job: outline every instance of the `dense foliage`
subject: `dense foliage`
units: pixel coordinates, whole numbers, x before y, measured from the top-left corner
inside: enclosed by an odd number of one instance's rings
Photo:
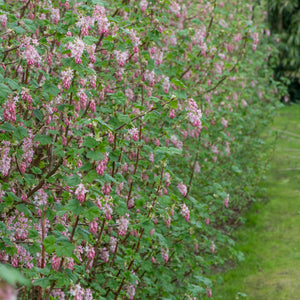
[[[212,296],[212,285],[206,274],[210,267],[224,263],[221,248],[237,257],[242,256],[234,250],[234,243],[228,236],[230,225],[238,221],[240,211],[253,199],[265,167],[261,134],[270,119],[281,89],[273,79],[267,57],[273,52],[269,44],[259,41],[263,37],[262,14],[254,15],[252,3],[242,0],[222,1],[116,0],[58,1],[8,1],[1,1],[0,98],[0,197],[0,262],[10,264],[32,280],[32,286],[19,289],[19,299],[201,299]]]
[[[300,62],[300,40],[299,36],[300,30],[300,0],[268,0],[268,19],[272,34],[276,39],[276,46],[280,53],[275,64],[276,68],[275,69],[276,78],[284,82],[287,80],[289,87],[289,92],[291,100],[300,100],[300,76],[299,72]]]

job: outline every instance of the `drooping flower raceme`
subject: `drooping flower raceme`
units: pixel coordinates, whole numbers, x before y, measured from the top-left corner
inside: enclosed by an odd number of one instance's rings
[[[79,202],[82,203],[84,202],[86,193],[88,192],[85,188],[83,184],[79,184],[78,188],[76,189],[75,194]]]
[[[83,52],[85,48],[85,44],[84,43],[80,38],[76,38],[74,43],[71,43],[69,46],[70,51],[71,49],[71,57],[75,58],[75,62],[78,64],[80,64],[82,63],[81,59]]]
[[[184,196],[186,196],[187,192],[187,187],[182,183],[184,182],[180,182],[177,186],[178,189],[180,193]]]

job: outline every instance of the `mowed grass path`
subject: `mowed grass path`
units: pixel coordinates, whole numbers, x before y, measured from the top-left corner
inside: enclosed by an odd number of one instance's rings
[[[214,291],[213,299],[232,300],[238,299],[261,300],[300,300],[300,105],[292,105],[279,110],[278,114],[271,128],[279,134],[276,148],[271,163],[265,184],[268,200],[267,204],[254,204],[250,213],[246,216],[247,220],[245,225],[238,229],[234,237],[237,248],[245,254],[245,261],[238,263],[235,268],[225,274],[223,283],[217,283],[218,289]],[[248,297],[236,295],[240,292]]]

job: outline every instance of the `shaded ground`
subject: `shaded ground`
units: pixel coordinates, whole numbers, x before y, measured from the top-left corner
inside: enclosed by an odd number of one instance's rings
[[[219,288],[215,290],[213,299],[231,300],[238,299],[261,300],[300,300],[300,294],[300,105],[293,105],[280,110],[277,118],[272,126],[273,131],[278,132],[279,136],[277,147],[274,154],[265,184],[266,189],[269,200],[268,204],[255,204],[248,215],[246,224],[238,230],[234,237],[237,242],[237,249],[243,252],[245,256],[245,261],[238,264],[235,269],[225,274],[223,283],[218,283]]]

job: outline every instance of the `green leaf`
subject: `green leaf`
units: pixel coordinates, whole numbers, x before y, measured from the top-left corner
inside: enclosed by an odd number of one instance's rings
[[[18,82],[12,79],[8,78],[6,78],[5,81],[5,83],[7,83],[13,91],[14,90],[20,91],[21,89],[21,88],[18,83]]]
[[[32,213],[31,212],[25,204],[18,204],[16,207],[19,212],[23,212],[25,216],[30,217],[32,217]]]
[[[93,160],[97,161],[105,159],[104,158],[104,156],[101,152],[97,151],[90,151],[88,152],[87,153],[87,158],[93,159]]]
[[[40,278],[35,280],[33,284],[35,286],[41,286],[39,287],[45,288],[50,287],[50,281],[49,279],[45,277],[46,278]]]
[[[83,210],[82,206],[81,206],[79,201],[76,199],[72,199],[66,204],[65,208],[67,211],[71,211],[72,212],[76,215],[77,215],[77,216],[81,214]]]
[[[101,213],[100,212],[99,208],[96,206],[94,206],[90,208],[89,209],[84,211],[83,216],[87,218],[90,222],[91,221],[95,218],[100,216]]]
[[[43,114],[40,110],[36,109],[34,109],[33,112],[34,116],[40,121],[44,120],[43,119]]]
[[[34,33],[38,27],[37,26],[33,20],[25,19],[23,19],[24,24],[27,30],[31,32],[32,33]]]
[[[52,142],[52,137],[47,135],[38,135],[40,134],[36,135],[34,138],[34,141],[39,141],[41,145],[51,144]]]
[[[31,170],[34,174],[42,174],[42,170],[40,168],[36,167],[32,167]]]
[[[89,136],[84,138],[83,146],[90,148],[94,148],[100,143],[97,141],[93,138]]]
[[[20,35],[26,33],[26,30],[22,28],[23,27],[17,25],[16,23],[12,23],[11,25],[10,23],[10,26],[16,33]]]
[[[88,174],[88,175],[84,177],[83,181],[87,183],[91,183],[96,179],[100,177],[100,175],[95,171],[97,170],[91,170]]]
[[[26,137],[28,137],[28,133],[27,128],[25,128],[21,126],[19,127],[17,127],[13,134],[16,139],[21,140],[25,138]]]
[[[12,93],[11,89],[6,85],[2,83],[0,83],[0,97],[3,98],[7,98],[8,95]]]
[[[0,278],[4,280],[6,282],[12,285],[14,285],[17,283],[21,285],[24,285],[29,286],[30,284],[30,280],[26,279],[19,271],[11,267],[7,264],[3,265],[4,264],[0,264]]]
[[[102,120],[101,117],[99,117],[94,120],[98,121],[98,123],[99,123],[105,127],[111,130],[113,130],[113,128]]]
[[[58,242],[56,248],[56,255],[59,257],[72,257],[75,246],[71,243],[68,241],[64,241],[62,242]]]
[[[29,229],[28,232],[29,233],[28,236],[29,239],[35,239],[35,240],[39,238],[39,234],[37,230],[33,229]]]
[[[55,245],[55,237],[53,235],[49,235],[51,236],[48,236],[44,239],[43,244],[45,248],[45,251],[49,253],[50,253],[54,252],[56,248]]]
[[[13,132],[17,129],[9,123],[4,123],[0,128],[0,129],[5,131],[8,132]]]
[[[43,92],[46,92],[44,93],[49,94],[56,97],[60,92],[60,89],[58,87],[51,83],[45,83],[43,86]]]
[[[70,187],[77,186],[79,183],[80,185],[81,180],[79,176],[77,175],[73,175],[75,176],[69,177],[68,176],[64,177],[64,178],[68,186],[72,186]]]
[[[51,274],[50,278],[51,280],[55,280],[57,282],[56,285],[57,288],[68,288],[68,287],[70,284],[70,277],[65,274],[66,273],[57,272],[52,274]]]
[[[83,41],[86,45],[91,45],[95,44],[98,40],[98,39],[92,36],[84,36]]]

